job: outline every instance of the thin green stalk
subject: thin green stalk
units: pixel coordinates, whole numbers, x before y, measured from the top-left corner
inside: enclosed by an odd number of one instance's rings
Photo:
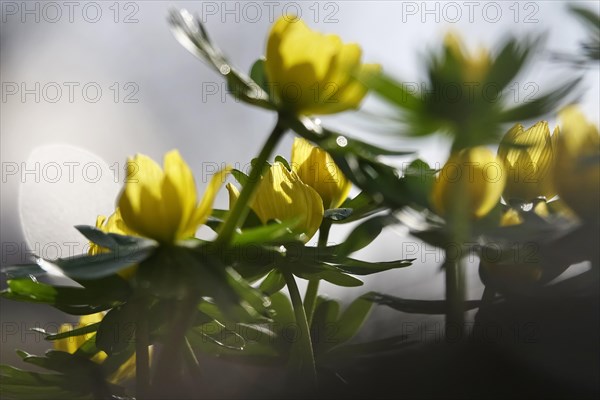
[[[311,326],[312,320],[314,314],[318,292],[320,281],[319,279],[310,279],[308,284],[304,299],[304,306],[306,314],[308,325]],[[324,220],[322,223],[319,231],[318,248],[326,248],[328,239],[331,226],[331,220]]]
[[[144,399],[148,397],[150,384],[149,353],[149,332],[147,311],[148,309],[146,301],[140,300],[138,303],[138,309],[135,324],[135,336],[136,358],[136,399]]]
[[[167,336],[157,361],[156,372],[155,371],[157,395],[166,396],[185,389],[183,384],[182,373],[184,362],[184,357],[188,356],[187,351],[187,339],[185,335],[192,324],[196,315],[198,302],[200,297],[197,293],[191,293],[184,299],[175,304],[176,310],[171,322]]]
[[[190,374],[193,381],[197,380],[202,374],[200,364],[192,347],[186,336],[185,339],[185,346],[184,350],[185,350],[184,354],[186,362],[187,362]]]
[[[298,371],[293,371],[298,373],[303,382],[305,381],[311,388],[316,389],[317,380],[316,373],[315,363],[309,326],[307,320],[306,315],[298,287],[292,273],[286,270],[282,270],[290,295],[295,315],[296,323],[299,330],[299,340],[292,346],[298,346],[297,351],[292,351],[292,365],[298,365]]]
[[[223,225],[216,240],[217,246],[228,246],[235,231],[244,221],[248,214],[250,201],[260,181],[265,163],[271,154],[287,128],[279,117],[274,128],[259,154],[256,162],[252,168],[248,180],[241,190],[239,197],[233,207]]]
[[[467,195],[468,188],[464,183],[462,189],[455,193],[458,198],[452,211],[449,220],[452,236],[452,241],[446,249],[445,272],[446,299],[447,305],[445,325],[446,338],[448,342],[459,342],[464,339],[465,321],[465,276],[464,271],[465,267],[462,263],[464,259],[464,245],[470,236],[471,228],[471,215],[470,211],[471,205],[469,197]],[[458,251],[456,255],[451,254],[454,251]]]
[[[463,265],[461,265],[461,258],[451,260],[447,260],[445,267],[446,297],[447,307],[445,325],[446,338],[451,342],[461,341],[463,337],[465,323],[464,315],[465,289],[464,285],[465,281]]]

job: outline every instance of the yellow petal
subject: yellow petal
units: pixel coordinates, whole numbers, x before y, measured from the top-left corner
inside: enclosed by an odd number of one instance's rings
[[[480,218],[488,214],[498,203],[505,184],[505,174],[502,165],[492,152],[483,146],[466,149],[452,155],[442,169],[433,187],[431,201],[435,211],[442,216],[451,217],[465,217]]]
[[[559,113],[562,124],[561,133],[557,139],[556,160],[554,172],[554,182],[560,198],[583,220],[593,223],[598,223],[600,219],[599,205],[600,201],[600,157],[600,138],[597,126],[587,121],[584,115],[574,106],[569,106]]]
[[[309,186],[303,183],[295,172],[289,171],[281,162],[277,162],[268,169],[259,186],[253,203],[252,208],[264,225],[272,220],[289,221],[299,219],[298,223],[294,228],[295,232],[304,234],[307,241],[314,235],[320,226],[323,216],[323,203],[318,193]]]
[[[229,209],[232,209],[237,201],[237,198],[238,200],[240,194],[239,191],[236,186],[232,185],[231,183],[227,183],[226,188],[228,192],[229,196]]]
[[[522,126],[518,124],[508,131],[501,143],[498,150],[498,157],[503,160],[508,176],[507,183],[503,195],[505,199],[510,200],[517,199],[525,202],[529,202],[539,197],[551,198],[555,196],[555,191],[551,183],[555,151],[547,121],[541,121],[524,131]]]
[[[306,140],[302,138],[296,138],[293,145],[292,152],[292,168],[304,183],[315,189],[322,199],[323,203],[325,209],[337,208],[345,201],[351,188],[351,184],[344,175],[329,153],[322,149],[311,144]]]
[[[121,214],[126,225],[142,236],[163,240],[166,235],[162,230],[162,222],[164,218],[161,203],[161,196],[162,182],[164,174],[159,165],[147,156],[143,155],[139,155],[128,161],[128,167],[127,180],[123,191],[118,202],[118,206],[121,210]]]
[[[214,201],[221,187],[227,176],[232,170],[232,166],[227,166],[225,169],[221,170],[214,174],[210,182],[198,207],[195,209],[191,224],[188,228],[188,232],[195,231],[200,225],[205,223],[208,218],[211,214]]]
[[[192,172],[177,150],[172,150],[165,155],[164,160],[164,176],[161,189],[161,210],[160,214],[163,218],[160,222],[164,233],[165,241],[172,241],[193,235],[195,231],[190,233],[188,227],[197,204],[197,197],[195,181]]]
[[[515,210],[511,208],[510,208],[503,214],[500,223],[501,226],[509,226],[518,225],[522,223],[523,221],[519,213]]]
[[[265,68],[273,97],[280,103],[280,107],[299,114],[328,114],[358,107],[367,89],[363,86],[355,87],[353,75],[360,71],[361,48],[355,44],[344,44],[337,35],[327,35],[311,30],[299,19],[293,20],[287,16],[283,16],[272,27],[267,42]]]

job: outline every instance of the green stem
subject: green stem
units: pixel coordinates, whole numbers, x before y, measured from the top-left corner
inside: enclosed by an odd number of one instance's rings
[[[265,163],[271,154],[287,128],[279,117],[274,128],[259,154],[252,168],[248,179],[246,183],[242,188],[239,196],[223,225],[216,240],[217,245],[228,246],[235,231],[243,223],[248,214],[250,202],[260,182]]]
[[[187,354],[187,341],[186,334],[193,322],[197,312],[197,306],[200,296],[196,293],[188,293],[187,297],[175,304],[175,313],[172,319],[167,336],[158,358],[155,375],[157,394],[165,397],[169,395],[185,389],[182,374],[184,359]]]
[[[306,315],[298,287],[292,273],[286,270],[282,270],[290,295],[295,315],[296,323],[299,330],[299,340],[292,346],[298,346],[296,351],[292,351],[292,360],[293,365],[298,367],[298,371],[293,371],[299,373],[299,377],[309,385],[312,389],[316,389],[317,380],[316,373],[315,363],[309,326],[307,320]]]
[[[135,336],[136,358],[136,399],[144,399],[148,397],[149,393],[150,380],[149,357],[149,332],[147,311],[148,309],[146,301],[140,299],[138,303],[138,309],[135,324]]]
[[[310,279],[308,284],[304,299],[304,306],[306,314],[308,325],[311,326],[312,320],[314,314],[318,292],[320,281],[319,279]],[[330,220],[323,220],[319,231],[318,248],[326,248],[330,230],[332,224]]]
[[[192,347],[186,336],[185,338],[185,353],[184,353],[191,377],[194,382],[199,379],[202,374],[200,364]]]
[[[446,338],[450,342],[462,341],[463,337],[465,321],[464,316],[464,309],[465,291],[464,282],[465,280],[463,268],[461,264],[460,258],[453,260],[454,259],[447,260],[445,267],[446,287],[446,297],[447,307],[445,325]]]

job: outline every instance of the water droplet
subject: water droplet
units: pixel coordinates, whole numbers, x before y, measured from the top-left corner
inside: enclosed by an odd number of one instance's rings
[[[336,143],[341,147],[346,147],[348,143],[347,139],[343,136],[338,136],[336,140]]]
[[[226,75],[230,73],[231,71],[230,65],[224,64],[222,66],[221,64],[220,70],[221,74]]]

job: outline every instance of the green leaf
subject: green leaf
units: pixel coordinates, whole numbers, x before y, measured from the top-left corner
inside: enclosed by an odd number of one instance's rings
[[[297,235],[290,230],[299,223],[299,218],[296,219],[282,222],[271,222],[269,224],[243,230],[241,233],[236,233],[232,241],[232,246],[247,246],[251,245],[255,246],[261,243],[272,243],[297,239]]]
[[[45,275],[47,269],[55,269],[57,268],[67,276],[75,280],[93,280],[113,275],[122,270],[146,259],[154,250],[156,246],[156,242],[149,240],[145,240],[139,244],[128,246],[119,247],[116,251],[93,255],[82,255],[53,261],[49,261],[39,258],[35,264],[31,264],[12,266],[8,267],[4,271],[9,277],[20,278],[24,277]]]
[[[341,245],[336,253],[337,255],[342,256],[348,255],[365,247],[371,243],[382,231],[384,227],[398,221],[393,216],[389,215],[380,216],[374,217],[364,222],[355,228]]]
[[[22,370],[6,365],[0,365],[0,392],[3,398],[8,399],[48,400],[49,399],[89,399],[93,398],[89,390],[85,390],[81,391],[77,382],[73,382],[72,377],[66,375],[48,374]],[[122,390],[112,392],[115,394],[123,394]]]
[[[543,95],[523,104],[507,109],[502,112],[501,117],[501,122],[517,122],[540,117],[554,111],[561,103],[566,103],[567,96],[579,85],[582,79],[581,77],[577,77],[551,90]]]
[[[372,292],[364,295],[364,298],[381,305],[385,305],[402,312],[420,314],[429,314],[433,315],[438,314],[444,314],[447,309],[447,304],[445,300],[419,300],[405,299],[375,292]],[[464,309],[467,310],[478,308],[481,302],[478,300],[468,300],[464,302]]]
[[[106,233],[93,226],[83,225],[76,225],[75,228],[76,229],[92,242],[97,244],[105,248],[116,251],[121,247],[138,245],[142,246],[147,243],[148,239],[133,236],[129,236],[112,233]]]
[[[133,339],[135,328],[134,322],[138,311],[134,303],[128,303],[122,306],[117,307],[109,311],[104,317],[97,330],[95,343],[97,348],[104,351],[109,355],[120,352],[126,349]]]
[[[600,14],[597,14],[590,10],[590,9],[574,5],[570,5],[569,10],[587,24],[588,27],[596,31],[596,32],[600,31]]]
[[[284,326],[288,325],[295,324],[295,318],[293,308],[291,303],[288,297],[281,292],[273,294],[270,298],[271,302],[270,308],[274,311],[273,318],[280,326]]]
[[[364,285],[361,280],[354,277],[335,270],[326,270],[321,272],[305,275],[302,276],[311,279],[322,279],[327,281],[333,284],[344,287],[356,287]]]
[[[355,275],[368,275],[392,269],[403,268],[410,266],[415,259],[379,262],[368,262],[351,258],[345,257],[340,260],[334,257],[335,267],[342,271]]]
[[[398,335],[365,343],[351,344],[347,344],[335,347],[323,354],[320,354],[319,361],[320,364],[336,364],[347,363],[351,360],[356,359],[363,359],[367,357],[371,357],[375,358],[384,354],[389,356],[395,352],[418,343],[407,340],[407,335]]]
[[[117,302],[126,300],[129,292],[128,288],[124,288],[121,284],[122,279],[110,280],[110,284],[101,289],[95,287],[89,288],[84,288],[57,286],[51,286],[29,278],[27,279],[13,279],[7,281],[8,288],[0,293],[2,297],[14,300],[48,304],[67,311],[87,310],[98,311],[109,308]]]
[[[258,59],[252,66],[250,73],[250,78],[261,88],[269,95],[270,90],[269,85],[266,74],[265,63],[265,58]]]
[[[231,172],[232,175],[236,180],[242,187],[245,186],[248,181],[249,177],[248,175],[237,169],[233,169]]]
[[[267,276],[264,280],[259,287],[260,290],[269,296],[280,291],[284,287],[286,283],[282,273],[278,269],[273,269]]]
[[[279,162],[284,165],[287,170],[289,171],[293,170],[292,169],[288,161],[283,157],[279,155],[277,155],[274,160],[275,162]]]
[[[366,82],[368,87],[375,93],[391,103],[402,109],[405,109],[414,112],[420,111],[423,107],[422,100],[409,90],[406,84],[396,80],[388,75],[382,74],[374,74],[368,78]]]
[[[50,334],[45,332],[41,332],[46,334],[45,340],[52,341],[71,337],[84,335],[90,333],[97,331],[101,323],[96,323],[69,330],[65,332],[59,333]]]
[[[350,209],[352,210],[352,214],[346,218],[338,221],[334,221],[334,223],[346,223],[355,221],[371,215],[384,209],[382,205],[366,192],[364,190],[352,199],[348,198],[340,207]]]
[[[337,221],[335,222],[343,221],[350,217],[353,213],[353,209],[349,208],[337,208],[333,209],[329,209],[325,210],[323,217],[324,219],[328,219],[332,221]]]
[[[348,341],[355,336],[364,323],[372,307],[373,302],[362,296],[355,300],[344,310],[337,323],[337,329],[334,335],[334,337],[338,344],[342,344]]]
[[[169,20],[173,34],[183,47],[200,59],[206,62],[219,74],[227,81],[229,89],[236,97],[248,103],[267,109],[274,109],[268,98],[268,94],[255,82],[247,76],[234,68],[224,56],[221,50],[212,42],[202,24],[198,19],[185,10],[172,10],[169,17]]]
[[[325,351],[325,349],[332,347],[338,344],[337,340],[335,337],[338,328],[337,321],[340,307],[339,303],[333,300],[328,299],[318,296],[316,305],[310,329],[311,329],[311,337],[315,353],[319,353]]]

